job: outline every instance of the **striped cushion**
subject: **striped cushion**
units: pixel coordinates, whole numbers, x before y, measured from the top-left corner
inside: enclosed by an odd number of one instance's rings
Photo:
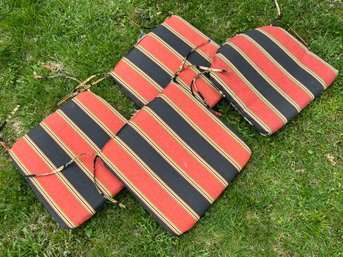
[[[23,175],[48,173],[63,165],[81,153],[98,153],[110,139],[114,135],[125,125],[126,120],[102,99],[90,92],[83,92],[47,118],[30,132],[14,144],[9,153]],[[93,155],[84,155],[77,161],[58,174],[41,177],[25,178],[46,208],[61,226],[72,228],[77,227],[92,216],[104,203],[104,197],[100,195],[95,187],[93,179]],[[124,187],[99,159],[96,166],[97,172],[98,187],[104,194],[112,196],[118,193]]]
[[[116,84],[120,86],[135,103],[140,107],[150,102],[168,85],[184,59],[190,52],[194,48],[200,46],[198,50],[191,54],[188,59],[190,63],[197,65],[209,66],[219,46],[213,41],[208,42],[209,38],[180,17],[176,16],[171,16],[144,37],[120,60],[111,73],[114,79]],[[197,81],[197,85],[198,89],[210,106],[214,105],[221,99],[221,95],[214,88],[206,76],[201,76]],[[198,71],[196,68],[188,68],[180,73],[177,82],[189,89],[192,80]]]
[[[238,172],[242,169],[250,157],[250,149],[236,133],[211,113],[180,85],[171,83],[161,94],[138,112],[132,118],[104,148],[101,156],[104,162],[118,177],[160,224],[172,234],[179,235],[188,230],[198,221],[205,211],[221,193]]]
[[[255,126],[261,134],[271,134],[277,131],[302,110],[317,96],[331,84],[337,75],[337,71],[324,61],[307,49],[285,30],[272,26],[265,26],[246,33],[237,35],[220,47],[211,67],[226,69],[230,71],[229,73],[213,74],[214,82],[226,95],[226,99],[230,101],[242,114],[245,118]]]

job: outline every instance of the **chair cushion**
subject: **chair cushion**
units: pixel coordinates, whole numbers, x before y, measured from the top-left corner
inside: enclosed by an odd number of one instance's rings
[[[88,155],[81,156],[79,160],[72,164],[61,172],[52,175],[40,177],[25,177],[28,182],[38,197],[47,209],[61,226],[71,228],[77,227],[92,216],[105,203],[105,198],[97,191],[93,179],[93,163],[95,156],[104,146],[125,124],[126,120],[105,101],[91,92],[85,92],[80,94],[51,115],[26,135],[15,143],[9,152],[16,165],[23,175],[48,173],[65,164],[80,154],[89,153]],[[98,188],[106,195],[113,196],[119,192],[123,186],[115,176],[106,168],[102,162],[98,161],[96,165]]]
[[[244,166],[250,157],[250,149],[234,131],[210,112],[180,85],[171,83],[158,97],[138,111],[131,119],[103,149],[101,156],[105,163],[163,227],[173,234],[179,235],[190,229],[200,218],[206,210],[221,193],[235,176]]]
[[[236,36],[229,40],[219,49],[213,62],[212,67],[230,70],[228,73],[222,73],[212,74],[214,83],[225,93],[225,98],[235,106],[249,122],[255,126],[261,134],[271,134],[277,131],[300,112],[317,96],[331,84],[337,75],[337,71],[331,66],[306,48],[285,30],[272,26],[265,26]]]
[[[187,64],[209,66],[219,46],[202,33],[180,17],[176,16],[170,16],[164,22],[142,38],[118,63],[114,68],[111,74],[115,81],[134,102],[140,107],[150,102],[168,85],[180,66],[184,58],[189,55]],[[221,99],[221,95],[213,86],[209,79],[205,76],[201,76],[197,81],[197,85],[198,89],[210,106],[214,105]],[[189,88],[192,80],[196,75],[199,72],[197,68],[187,68],[179,74],[177,81],[186,88]],[[193,54],[189,54],[194,47],[199,47]]]

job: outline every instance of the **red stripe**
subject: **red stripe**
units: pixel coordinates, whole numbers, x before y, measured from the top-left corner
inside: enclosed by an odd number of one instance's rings
[[[261,28],[261,29],[269,34],[273,37],[278,41],[296,57],[302,63],[314,72],[323,79],[327,86],[329,86],[337,76],[332,69],[327,66],[317,59],[311,55],[306,53],[305,49],[299,45],[299,43],[292,37],[291,37],[281,29],[277,27],[271,26],[265,26]]]
[[[55,174],[50,176],[40,177],[35,178],[44,189],[47,193],[65,214],[73,223],[76,227],[84,222],[92,216],[83,205],[79,201],[68,189]],[[31,174],[41,174],[51,172],[52,170],[31,147],[24,139],[21,139],[15,143],[12,148],[12,151],[17,157],[27,168]]]
[[[90,92],[84,92],[80,94],[75,98],[78,100],[104,124],[105,124],[108,129],[110,129],[113,134],[116,134],[125,124],[125,122],[115,113],[92,93]]]
[[[58,113],[54,113],[44,120],[44,124],[50,128],[53,132],[71,151],[75,156],[87,152],[96,154],[96,151],[75,131]],[[116,195],[123,187],[123,186],[115,176],[98,160],[96,168],[96,176],[99,181],[110,191],[112,195]],[[94,156],[89,155],[85,155],[80,157],[80,161],[91,171],[93,171],[93,164]]]
[[[130,120],[139,126],[156,144],[162,150],[176,163],[198,184],[214,199],[218,197],[225,188],[213,174],[212,174],[197,160],[174,138],[148,113],[143,109]]]
[[[182,60],[178,57],[160,42],[150,35],[148,35],[140,42],[140,46],[143,48],[153,56],[158,59],[161,63],[174,73],[177,71],[181,64]],[[203,78],[199,77],[196,82],[196,84],[199,90],[205,98],[206,102],[211,106],[213,106],[219,102],[221,98],[220,94],[213,89]],[[190,86],[193,79],[196,75],[196,72],[189,68],[184,69],[179,75],[179,77],[186,85]]]
[[[132,89],[140,95],[148,102],[149,102],[155,98],[156,96],[160,91],[157,89],[141,75],[124,61],[120,61],[115,67],[113,71],[115,72],[115,74],[128,84]]]
[[[284,92],[292,99],[302,108],[306,107],[311,101],[311,97],[288,77],[260,51],[257,47],[244,37],[238,35],[230,40],[231,43],[233,43],[241,49],[248,58],[250,58],[253,63]]]
[[[275,114],[244,82],[228,65],[219,58],[216,58],[213,62],[212,67],[216,68],[225,69],[230,72],[224,73],[218,73],[218,76],[223,80],[227,87],[231,89],[240,100],[258,117],[272,130],[272,132],[276,131],[281,128],[284,124],[280,117]]]
[[[120,174],[123,174],[135,187],[139,189],[146,198],[153,204],[170,220],[182,231],[188,231],[196,222],[188,212],[173,198],[129,155],[115,140],[111,140],[106,146],[103,151],[103,155],[120,170]]]
[[[205,39],[200,33],[199,35],[198,31],[192,26],[188,26],[190,25],[181,20],[182,19],[177,16],[172,16],[167,19],[166,19],[164,23],[168,25],[189,41],[195,46],[198,46],[202,44],[208,40],[207,36]],[[200,50],[211,59],[214,57],[218,49],[216,45],[209,43],[199,47],[199,51]]]
[[[217,145],[223,149],[227,153],[242,167],[244,166],[250,157],[250,153],[238,142],[231,136],[228,133],[225,129],[221,127],[216,123],[213,120],[209,115],[209,113],[198,106],[194,103],[192,99],[175,85],[171,85],[162,92],[186,115]]]

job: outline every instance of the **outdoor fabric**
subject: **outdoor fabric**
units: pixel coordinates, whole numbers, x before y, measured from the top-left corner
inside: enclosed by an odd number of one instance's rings
[[[177,72],[184,59],[187,58],[185,65],[191,64],[209,67],[216,52],[220,46],[180,17],[174,15],[167,18],[164,22],[142,38],[117,64],[114,68],[111,74],[115,81],[140,108],[154,99],[171,81],[173,77]],[[199,91],[204,97],[209,106],[214,106],[221,99],[221,95],[213,86],[209,79],[205,76],[200,76],[197,80],[197,86]],[[189,89],[193,78],[200,72],[197,68],[192,67],[182,70],[176,80],[178,83]],[[196,48],[194,52],[191,51]]]
[[[104,204],[105,199],[97,190],[94,183],[93,164],[95,156],[110,139],[114,135],[124,126],[126,120],[104,100],[89,91],[80,94],[51,115],[26,135],[15,143],[9,152],[16,165],[23,175],[50,173],[82,153],[88,153],[62,171],[55,174],[41,177],[24,177],[46,208],[61,226],[71,228],[77,227],[92,216]],[[116,178],[103,164],[99,159],[96,163],[96,177],[98,188],[106,195],[111,196],[115,195],[124,187]]]
[[[136,113],[131,119],[103,149],[101,157],[105,163],[118,177],[160,224],[172,234],[179,235],[190,229],[200,218],[206,210],[221,193],[240,170],[244,167],[250,156],[251,152],[249,148],[233,130],[214,115],[179,84],[171,83],[152,101]]]
[[[277,131],[293,118],[334,81],[338,71],[306,48],[291,35],[283,29],[275,26],[265,26],[260,28],[235,36],[220,47],[210,67],[225,69],[229,71],[225,73],[211,73],[215,85],[223,91],[226,100],[233,104],[240,113],[263,134],[271,134]]]

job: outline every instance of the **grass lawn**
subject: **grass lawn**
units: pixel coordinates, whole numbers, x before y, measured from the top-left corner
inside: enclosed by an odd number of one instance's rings
[[[108,203],[95,217],[79,228],[69,231],[58,227],[12,164],[4,150],[0,148],[0,256],[331,256],[343,256],[342,231],[343,204],[342,153],[343,118],[342,75],[330,88],[295,119],[277,134],[270,137],[262,137],[236,112],[227,103],[221,102],[217,108],[224,114],[223,119],[236,128],[252,148],[252,158],[244,170],[209,210],[201,221],[189,232],[179,238],[171,236],[161,228],[127,191],[123,190],[116,198],[128,207],[121,209]],[[219,1],[207,0],[177,1],[137,0],[94,0],[90,1],[46,0],[2,0],[0,4],[0,120],[4,118],[17,104],[21,105],[19,112],[3,133],[8,142],[12,143],[27,132],[53,111],[56,103],[71,90],[74,84],[59,80],[41,81],[32,79],[34,74],[47,74],[41,64],[58,64],[78,78],[85,78],[98,72],[109,71],[137,40],[140,30],[128,22],[127,16],[135,18],[134,12],[144,19],[137,20],[147,27],[161,23],[170,13],[178,14],[217,41],[223,42],[237,33],[267,24],[275,15],[274,1],[256,0],[252,1],[232,0]],[[342,72],[343,3],[338,0],[279,0],[285,19],[301,35],[307,40],[312,50]],[[109,80],[92,89],[128,117],[134,113],[136,106]],[[334,156],[334,162],[328,161],[327,154]]]

